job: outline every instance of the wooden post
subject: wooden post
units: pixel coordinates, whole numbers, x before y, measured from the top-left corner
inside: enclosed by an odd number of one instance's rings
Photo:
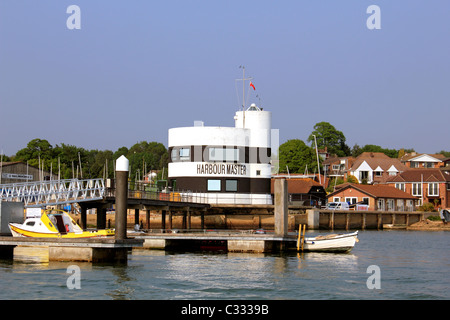
[[[379,213],[377,213],[377,230],[380,230],[381,223],[382,219],[381,218],[381,214]]]
[[[166,229],[166,210],[164,209],[162,210],[161,211],[161,229],[164,230]]]
[[[190,230],[191,228],[191,214],[189,206],[187,209],[187,229]]]
[[[82,205],[80,205],[81,213],[81,226],[83,230],[86,230],[87,228],[87,210],[86,206]]]
[[[349,230],[349,221],[350,219],[349,214],[347,211],[345,218],[345,229],[348,230]]]
[[[135,217],[134,221],[135,219],[134,224],[137,225],[135,224],[139,225],[140,224],[139,219],[139,211],[140,211],[139,209],[135,209]]]
[[[362,213],[362,230],[365,230],[366,226],[366,213]]]
[[[172,227],[172,211],[169,207],[169,228],[171,231]]]
[[[281,236],[287,236],[288,232],[288,190],[287,183],[286,179],[275,179],[274,188],[274,206],[275,234]]]
[[[205,226],[205,220],[204,211],[201,211],[201,229],[203,230]]]
[[[147,229],[150,229],[150,210],[148,209],[146,209],[146,217]]]
[[[106,227],[106,208],[101,207],[97,207],[96,209],[97,213],[97,229],[105,229]]]
[[[329,228],[330,230],[334,230],[334,211],[331,211],[329,214]]]

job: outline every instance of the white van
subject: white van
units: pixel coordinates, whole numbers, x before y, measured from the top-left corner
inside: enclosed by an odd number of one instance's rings
[[[327,210],[350,210],[349,208],[349,204],[346,202],[331,202],[327,204],[326,207]]]

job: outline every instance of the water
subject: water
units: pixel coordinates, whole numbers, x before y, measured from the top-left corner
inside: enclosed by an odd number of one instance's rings
[[[0,299],[102,299],[111,300],[122,299],[139,300],[144,299],[159,300],[210,299],[229,300],[346,299],[449,299],[450,279],[447,273],[450,268],[450,232],[396,231],[360,231],[358,243],[350,254],[306,253],[273,254],[213,253],[209,252],[173,253],[161,251],[135,250],[129,253],[129,259],[126,265],[49,262],[46,250],[19,248],[15,260],[0,260]],[[75,264],[80,268],[80,289],[69,289],[67,284],[71,273],[67,273],[68,267]],[[379,266],[381,289],[368,289],[367,282],[372,273],[367,271],[370,265]]]

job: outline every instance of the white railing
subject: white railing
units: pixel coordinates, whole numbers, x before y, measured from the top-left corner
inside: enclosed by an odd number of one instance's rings
[[[105,187],[103,179],[87,179],[83,180],[75,179],[67,179],[63,180],[57,180],[39,181],[22,183],[6,184],[0,185],[0,201],[4,201],[23,202],[25,207],[38,207],[48,205],[64,204],[68,203],[98,200],[103,199],[105,192]]]

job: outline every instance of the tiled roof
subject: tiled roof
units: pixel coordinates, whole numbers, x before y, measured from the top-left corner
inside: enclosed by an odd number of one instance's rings
[[[347,183],[340,188],[334,192],[328,195],[327,197],[330,197],[344,190],[351,188],[358,190],[362,192],[375,198],[380,198],[403,199],[415,199],[417,198],[403,191],[391,186],[378,184],[376,185],[371,185],[355,184]]]
[[[417,153],[411,153],[409,154],[405,154],[401,159],[402,162],[405,162],[415,158],[417,158],[424,155],[427,155],[436,159],[439,160],[443,161],[445,158],[445,156],[441,154],[435,154]]]
[[[374,170],[379,167],[386,172],[393,165],[400,172],[407,170],[409,168],[402,164],[399,159],[389,157],[383,153],[375,152],[365,152],[357,157],[350,170],[351,171],[355,171],[364,161]]]
[[[388,179],[387,183],[398,182],[422,182],[420,181],[429,182],[450,182],[450,174],[447,173],[439,168],[413,168],[415,169],[410,169],[403,172],[394,177]]]
[[[312,187],[317,186],[323,188],[321,184],[311,179],[285,179],[287,180],[288,188],[288,193],[291,194],[305,194],[309,193]],[[271,182],[271,193],[274,193],[274,179],[272,179]]]

